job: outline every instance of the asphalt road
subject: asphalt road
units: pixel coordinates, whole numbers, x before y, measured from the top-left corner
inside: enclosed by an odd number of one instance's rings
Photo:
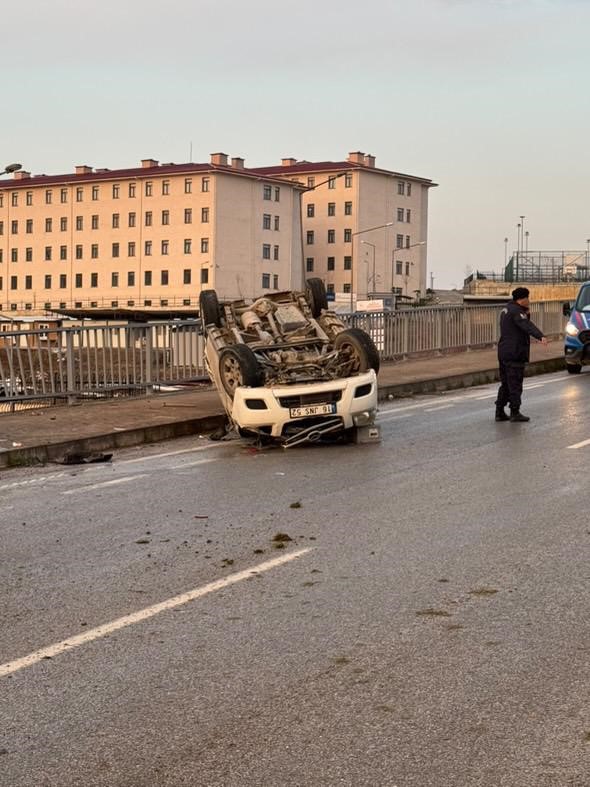
[[[590,787],[590,524],[585,504],[590,453],[590,373],[575,378],[560,374],[527,380],[523,409],[534,419],[527,425],[493,422],[494,386],[393,403],[382,408],[382,444],[252,451],[237,442],[215,443],[195,438],[118,453],[111,464],[10,471],[1,475],[0,782],[1,787],[201,787],[278,787],[330,785],[410,787]],[[293,541],[272,541],[281,532]]]

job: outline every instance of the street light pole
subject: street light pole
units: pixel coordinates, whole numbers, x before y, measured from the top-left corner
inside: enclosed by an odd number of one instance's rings
[[[504,253],[505,259],[505,269],[507,266],[508,246],[508,241],[509,241],[508,237],[505,237],[504,239],[505,255]]]
[[[380,229],[389,227],[394,225],[394,222],[388,222],[388,223],[372,227],[352,233],[351,234],[351,276],[350,305],[351,315],[354,311],[354,237],[360,235]]]
[[[13,163],[5,166],[4,171],[0,172],[0,176],[5,174],[9,174],[13,173],[22,169],[22,165],[17,163]]]
[[[376,249],[376,245],[365,240],[361,240],[361,244],[368,245],[372,248],[373,257],[372,264],[372,275],[371,279],[373,287],[373,292],[375,289],[375,283],[376,279],[375,264]],[[367,285],[367,298],[368,296],[368,287]]]
[[[420,246],[426,245],[426,241],[421,241],[416,243],[409,246],[400,246],[393,249],[392,254],[392,267],[391,282],[392,302],[394,310],[396,306],[396,301],[394,293],[394,283],[395,261],[395,255],[397,251],[402,251],[411,249],[415,247]]]

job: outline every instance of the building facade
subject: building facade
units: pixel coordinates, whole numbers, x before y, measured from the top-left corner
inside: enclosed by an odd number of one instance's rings
[[[288,158],[282,159],[281,166],[258,168],[257,172],[264,176],[278,177],[301,182],[306,188],[303,197],[303,250],[305,273],[323,278],[329,291],[344,303],[375,297],[389,300],[393,290],[400,296],[414,298],[416,291],[423,295],[426,288],[428,213],[429,189],[437,185],[429,179],[377,168],[375,157],[357,151],[349,154],[347,161],[329,162],[309,162]]]
[[[151,159],[142,160],[141,168],[112,171],[79,166],[72,175],[31,177],[28,172],[16,172],[11,181],[0,180],[0,311],[33,312],[75,308],[160,307],[196,307],[201,288],[215,288],[223,298],[253,297],[267,291],[291,288],[300,277],[301,265],[300,187],[294,183],[246,170],[243,159],[212,153],[210,164],[162,165]]]

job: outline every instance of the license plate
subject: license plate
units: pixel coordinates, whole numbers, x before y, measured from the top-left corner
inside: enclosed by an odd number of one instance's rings
[[[290,408],[290,418],[307,417],[312,416],[334,414],[336,411],[336,404],[318,404],[316,405],[312,405]]]

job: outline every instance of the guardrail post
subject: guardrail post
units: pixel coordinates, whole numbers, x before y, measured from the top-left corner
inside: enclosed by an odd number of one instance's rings
[[[467,351],[471,351],[472,337],[472,323],[471,316],[472,312],[470,310],[468,306],[464,311],[465,319],[465,325],[466,347]]]
[[[153,380],[152,376],[153,372],[153,350],[152,327],[148,325],[145,329],[145,385],[146,395],[149,396],[153,394]]]
[[[72,405],[76,403],[75,384],[74,344],[74,338],[72,330],[66,330],[65,338],[66,340],[66,383],[67,401],[68,405]]]
[[[443,343],[443,315],[442,310],[438,309],[435,314],[436,316],[436,329],[435,344],[435,348],[437,355],[442,355]]]

